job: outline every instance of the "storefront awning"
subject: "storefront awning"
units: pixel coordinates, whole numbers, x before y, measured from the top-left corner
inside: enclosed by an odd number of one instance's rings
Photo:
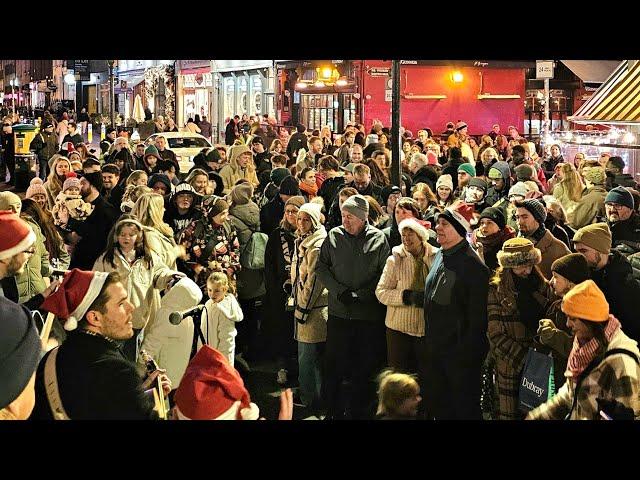
[[[620,64],[620,60],[610,61],[588,60],[562,60],[560,61],[585,83],[595,83],[599,84],[603,83],[616,68]]]
[[[227,72],[257,69],[273,67],[273,60],[214,60],[213,63],[215,72]]]
[[[567,118],[571,121],[577,123],[590,123],[621,124],[640,123],[640,62],[636,60],[628,60],[621,63],[586,103],[579,108],[573,116]]]

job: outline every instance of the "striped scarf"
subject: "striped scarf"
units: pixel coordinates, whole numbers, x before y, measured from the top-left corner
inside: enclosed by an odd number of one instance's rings
[[[576,382],[579,376],[596,356],[600,346],[596,338],[593,338],[582,346],[578,343],[578,339],[574,335],[574,341],[572,349],[569,355],[565,376]],[[607,341],[610,341],[614,333],[619,329],[621,324],[613,315],[609,315],[609,319],[608,324],[604,331]]]

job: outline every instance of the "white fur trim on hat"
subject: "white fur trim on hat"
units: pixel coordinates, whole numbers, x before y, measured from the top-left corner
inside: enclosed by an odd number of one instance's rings
[[[76,319],[82,319],[91,305],[98,296],[109,274],[108,272],[101,272],[95,271],[88,289],[82,300],[75,310],[71,313],[70,317],[74,317]],[[77,327],[77,320],[76,325]]]
[[[243,408],[240,412],[242,420],[259,420],[259,408],[256,404],[251,402],[249,407]],[[237,416],[238,410],[240,407],[240,401],[238,400],[233,403],[229,409],[216,418],[210,420],[238,420]],[[176,406],[176,414],[179,420],[191,420],[180,411],[179,407]]]
[[[32,228],[27,224],[29,231],[28,235],[17,244],[9,249],[0,251],[0,260],[6,259],[25,251],[28,247],[36,242],[36,236]]]
[[[407,218],[402,220],[398,226],[400,234],[402,234],[403,230],[407,228],[413,230],[418,236],[423,244],[428,243],[429,235],[427,229],[422,225],[418,223],[415,219],[411,218]]]

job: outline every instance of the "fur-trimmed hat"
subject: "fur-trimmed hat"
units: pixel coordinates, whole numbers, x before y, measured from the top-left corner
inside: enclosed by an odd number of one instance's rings
[[[497,259],[500,266],[504,268],[513,268],[530,265],[538,265],[541,261],[541,251],[533,245],[531,241],[525,238],[520,237],[516,237],[505,241],[501,249],[497,254]]]
[[[399,223],[398,228],[400,235],[407,228],[415,232],[418,236],[423,244],[427,244],[429,240],[429,236],[428,229],[417,219],[412,217],[410,218],[406,218]]]

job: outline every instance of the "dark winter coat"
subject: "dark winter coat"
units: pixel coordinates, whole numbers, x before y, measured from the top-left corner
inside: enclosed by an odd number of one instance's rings
[[[74,148],[77,144],[85,142],[84,141],[83,136],[79,133],[77,133],[72,136],[73,135],[68,134],[64,137],[62,143],[71,142],[74,146]]]
[[[308,141],[307,136],[303,133],[297,132],[290,137],[287,145],[286,152],[287,156],[291,159],[295,158],[299,149],[301,148],[305,148],[305,150],[308,150]]]
[[[74,249],[70,265],[70,269],[77,268],[84,270],[91,270],[96,260],[105,249],[109,232],[120,215],[118,211],[100,195],[91,203],[94,207],[93,212],[83,222],[70,217],[67,226],[68,229],[77,233],[81,238]]]
[[[357,237],[346,232],[343,226],[334,228],[330,231],[321,248],[319,260],[316,267],[317,276],[327,288],[329,293],[329,315],[349,320],[353,319],[384,322],[385,308],[378,300],[375,294],[375,290],[389,255],[391,251],[384,235],[380,230],[367,224],[364,229]],[[339,300],[338,296],[347,290],[354,291],[359,299],[348,305]]]
[[[444,355],[467,359],[469,361],[481,365],[488,350],[487,334],[487,306],[489,275],[489,270],[464,238],[459,244],[446,251],[439,250],[426,280],[424,305],[425,323],[425,338],[428,349],[435,355]]]
[[[640,283],[634,278],[631,264],[620,252],[613,250],[609,255],[608,264],[600,270],[592,270],[592,278],[604,294],[609,304],[610,313],[619,319],[626,334],[633,339],[640,342],[640,307]]]
[[[415,185],[418,183],[426,183],[433,192],[435,192],[435,185],[438,179],[438,175],[432,167],[428,166],[424,166],[417,171],[412,177],[412,184]],[[455,175],[457,179],[457,172]]]
[[[335,177],[325,179],[322,184],[318,191],[317,195],[321,197],[324,201],[325,211],[328,212],[339,191],[345,184],[344,176],[339,175]]]
[[[47,162],[58,150],[57,136],[55,133],[47,134],[44,130],[35,136],[31,142],[29,149],[35,152],[40,162]]]
[[[555,168],[558,163],[565,162],[561,154],[560,156],[555,158],[553,157],[549,157],[542,162],[542,168],[544,172],[546,178],[549,179],[553,176],[555,172]]]
[[[458,174],[457,176],[458,167],[464,163],[465,163],[463,159],[459,159],[455,160],[450,159],[449,161],[444,164],[442,168],[441,175],[447,174],[451,175],[453,184],[453,190],[455,191],[458,186]],[[414,186],[416,182],[414,178],[413,182]]]
[[[141,380],[135,365],[125,358],[117,343],[77,331],[69,334],[65,342],[60,346],[56,361],[56,369],[61,401],[69,417],[74,420],[146,420],[157,419],[157,415],[153,408],[153,397],[144,393],[141,387]],[[44,366],[50,352],[40,362],[36,375],[36,404],[30,419],[43,420],[51,420],[52,416],[44,385]]]
[[[615,223],[611,223],[607,221],[609,227],[612,235],[612,247],[618,250],[626,256],[640,251],[640,217],[637,213],[633,212],[630,218],[624,221],[620,221]]]
[[[238,129],[234,120],[231,120],[227,125],[225,131],[225,144],[229,146],[233,145],[235,140],[239,137]]]
[[[260,209],[260,227],[262,232],[268,235],[278,226],[284,215],[284,203],[278,192],[277,192],[271,201],[270,201]]]

